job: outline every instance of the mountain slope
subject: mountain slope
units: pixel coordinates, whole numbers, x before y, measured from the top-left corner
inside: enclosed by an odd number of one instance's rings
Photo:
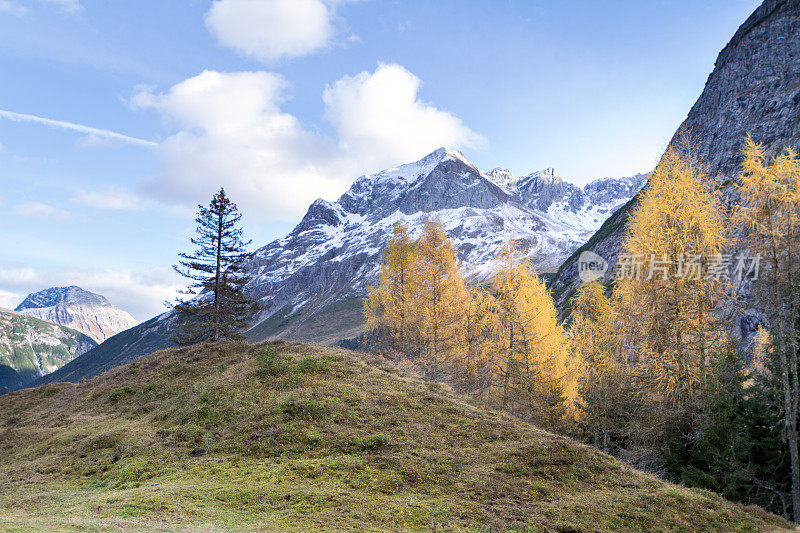
[[[10,367],[18,376],[8,376],[8,381],[21,381],[24,385],[37,377],[51,372],[98,345],[95,341],[78,331],[19,313],[0,308],[0,364]]]
[[[22,376],[11,367],[3,364],[4,365],[0,365],[0,394],[4,394],[12,390],[15,390],[25,385]]]
[[[758,509],[733,504],[709,493],[684,489],[643,474],[587,446],[548,433],[506,415],[491,411],[401,371],[384,361],[337,348],[283,343],[257,346],[231,343],[202,345],[154,354],[80,384],[61,384],[15,392],[0,398],[0,529],[272,530],[537,531],[777,531],[789,524]]]
[[[413,237],[420,235],[424,220],[429,217],[440,219],[453,241],[467,277],[480,281],[487,280],[494,266],[494,257],[507,239],[513,239],[540,272],[551,272],[612,213],[634,195],[647,179],[641,175],[628,178],[598,180],[581,189],[563,181],[552,168],[515,179],[508,170],[498,169],[483,174],[459,152],[441,148],[417,162],[358,178],[347,192],[335,203],[316,200],[301,222],[290,234],[258,250],[247,268],[254,277],[250,292],[266,306],[248,336],[257,341],[275,337],[330,342],[359,335],[362,323],[361,304],[367,285],[376,279],[382,250],[395,223],[402,222],[409,226]]]
[[[645,183],[647,175],[593,181],[582,189],[565,182],[552,168],[516,178],[507,170],[495,169],[483,174],[459,152],[440,148],[419,161],[358,178],[337,202],[315,201],[299,224],[286,236],[260,248],[246,268],[253,277],[248,293],[261,300],[265,309],[251,320],[253,325],[246,335],[254,341],[276,338],[331,343],[360,336],[363,327],[362,304],[367,285],[376,279],[382,251],[395,222],[405,222],[415,237],[420,234],[426,216],[441,219],[455,245],[467,276],[481,281],[489,278],[494,256],[508,238],[514,239],[540,272],[551,271],[621,205],[628,201]],[[110,339],[65,368],[37,382],[75,381],[170,345],[171,327],[169,312]]]
[[[100,343],[119,332],[129,329],[138,323],[130,314],[112,305],[105,297],[82,289],[76,286],[67,287],[53,287],[29,295],[15,310],[35,317],[80,331]]]
[[[30,386],[38,386],[49,383],[55,383],[67,381],[77,382],[82,379],[96,376],[104,371],[129,362],[142,355],[152,353],[159,349],[174,346],[170,339],[172,334],[170,321],[166,313],[115,335],[104,342],[71,361],[52,373],[42,376],[34,381]]]
[[[708,174],[720,185],[723,198],[734,205],[738,199],[733,178],[739,175],[743,145],[749,132],[757,142],[765,144],[769,155],[785,147],[800,148],[800,0],[765,0],[742,25],[719,55],[702,93],[671,141],[676,144],[684,134],[694,143],[699,154],[707,163]],[[637,203],[633,202],[620,210],[583,246],[565,261],[559,269],[552,286],[559,299],[559,306],[564,310],[570,297],[579,285],[577,259],[581,251],[590,250],[604,257],[611,265],[615,264],[627,226],[625,220]],[[750,335],[759,322],[750,318],[751,312],[741,313],[734,331],[743,336]]]

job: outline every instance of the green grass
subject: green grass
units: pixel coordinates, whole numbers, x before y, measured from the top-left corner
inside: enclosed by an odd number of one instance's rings
[[[79,384],[51,384],[38,389],[15,392],[0,398],[0,530],[40,531],[199,530],[468,531],[764,531],[789,527],[783,520],[755,508],[744,508],[712,494],[680,488],[639,472],[591,448],[551,434],[400,372],[387,361],[333,347],[282,343],[255,345],[229,342],[162,351]]]

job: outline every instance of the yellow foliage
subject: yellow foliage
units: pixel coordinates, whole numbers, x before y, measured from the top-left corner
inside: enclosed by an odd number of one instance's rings
[[[645,365],[644,376],[650,388],[671,404],[681,403],[709,377],[708,372],[711,353],[725,342],[725,329],[719,315],[719,303],[725,295],[726,275],[710,276],[712,264],[720,265],[729,242],[726,218],[716,195],[705,180],[700,166],[692,157],[688,148],[670,148],[664,155],[654,172],[632,217],[623,247],[625,253],[644,262],[648,267],[643,269],[640,276],[626,276],[617,280],[616,295],[621,303],[624,329],[628,334],[635,358]]]
[[[535,418],[542,416],[552,418],[559,407],[573,414],[578,389],[568,355],[566,334],[558,322],[553,300],[543,281],[535,274],[513,244],[509,243],[498,255],[498,267],[493,276],[492,286],[490,351],[493,383],[498,391],[501,407],[523,410]]]
[[[393,348],[397,352],[407,351],[413,341],[414,296],[416,292],[416,274],[418,259],[416,244],[411,241],[407,227],[399,222],[394,227],[385,251],[379,279],[379,286],[368,288],[368,297],[364,305],[364,313],[367,331],[375,334],[385,330]]]
[[[417,243],[418,265],[415,273],[418,284],[414,300],[415,316],[418,326],[420,345],[420,361],[428,377],[434,378],[441,372],[443,362],[459,358],[464,349],[464,310],[469,304],[468,292],[457,261],[455,250],[440,221],[427,220],[425,224],[423,234]]]

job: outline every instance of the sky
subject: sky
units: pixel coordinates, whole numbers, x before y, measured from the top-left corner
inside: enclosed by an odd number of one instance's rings
[[[360,175],[419,159],[442,145],[460,150],[481,169],[508,168],[517,176],[551,166],[566,180],[582,185],[596,178],[626,176],[651,170],[699,94],[719,52],[760,2],[755,0],[411,0],[206,0],[111,2],[104,0],[0,0],[0,207],[3,213],[0,248],[0,307],[13,308],[31,291],[74,284],[103,295],[141,321],[160,313],[185,282],[171,271],[180,251],[189,251],[196,207],[222,186],[241,209],[245,233],[259,247],[290,231],[316,197],[334,201]]]

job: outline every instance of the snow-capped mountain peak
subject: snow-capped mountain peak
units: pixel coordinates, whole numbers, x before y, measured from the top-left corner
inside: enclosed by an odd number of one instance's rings
[[[510,170],[499,167],[493,169],[484,173],[487,177],[499,185],[506,187],[514,187],[517,181],[513,174]]]
[[[419,236],[424,220],[433,216],[442,222],[455,244],[466,275],[472,279],[486,280],[493,270],[495,254],[508,239],[515,240],[540,272],[552,271],[599,227],[614,210],[629,200],[647,180],[643,177],[594,182],[584,190],[564,181],[551,167],[516,179],[510,171],[500,168],[483,173],[458,151],[440,148],[418,161],[357,178],[349,190],[335,202],[320,200],[313,202],[303,219],[290,234],[258,250],[248,267],[254,278],[251,285],[252,294],[264,303],[265,309],[255,321],[252,337],[282,336],[298,338],[302,326],[304,339],[329,340],[328,334],[338,336],[355,335],[362,321],[359,301],[378,273],[381,253],[395,223],[405,222],[413,237]],[[352,328],[326,319],[324,324],[310,325],[332,307],[342,310],[343,304]],[[307,332],[319,330],[312,336]]]
[[[80,331],[100,343],[117,333],[130,328],[138,323],[130,314],[112,305],[104,296],[87,291],[73,285],[66,287],[53,287],[28,295],[23,302],[16,307],[15,311],[19,312]]]

